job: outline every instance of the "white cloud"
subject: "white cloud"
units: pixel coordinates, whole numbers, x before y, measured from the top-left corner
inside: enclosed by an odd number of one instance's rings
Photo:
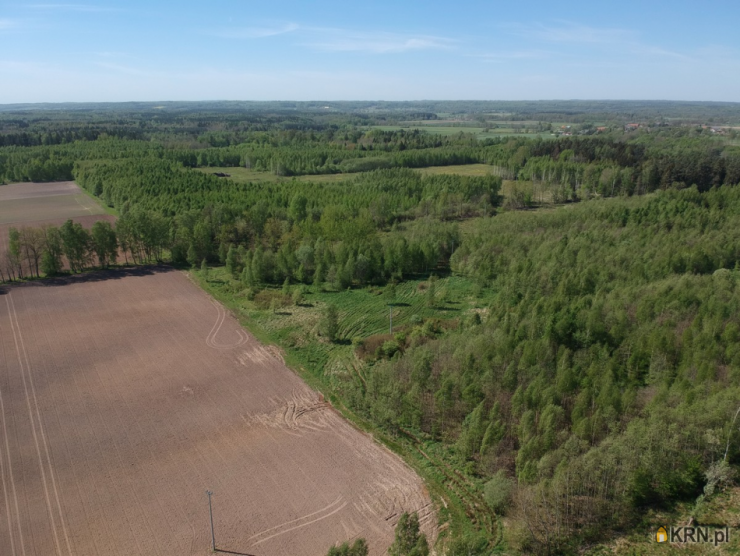
[[[546,25],[541,23],[527,24],[513,24],[505,25],[511,32],[526,38],[558,43],[576,43],[607,44],[635,41],[635,32],[626,29],[588,26],[572,22],[562,21],[555,25]]]
[[[129,54],[123,52],[113,51],[102,51],[93,53],[100,58],[132,58]]]
[[[116,72],[130,75],[145,76],[154,76],[153,72],[146,71],[135,67],[112,63],[106,62],[93,62],[96,66]]]
[[[412,35],[384,32],[359,32],[348,30],[328,28],[309,28],[310,36],[304,44],[317,50],[329,52],[362,52],[380,54],[435,49],[452,49],[457,41],[443,37],[423,35]]]
[[[256,39],[291,34],[297,37],[298,45],[325,52],[362,52],[380,54],[435,49],[451,49],[457,42],[448,38],[428,35],[406,34],[386,32],[356,31],[347,29],[304,26],[294,23],[286,23],[281,25],[249,27],[231,27],[208,31],[209,35],[230,39]]]
[[[64,11],[87,12],[108,12],[121,11],[120,9],[108,7],[86,4],[60,4],[53,3],[49,4],[33,4],[27,5],[24,7],[31,9],[43,11]]]
[[[208,33],[215,36],[232,39],[250,39],[263,38],[275,36],[293,32],[299,29],[299,25],[292,23],[288,23],[284,25],[276,27],[251,27],[222,29]]]
[[[554,53],[550,51],[540,50],[520,50],[516,51],[507,51],[491,52],[472,55],[474,57],[483,59],[492,62],[502,62],[520,60],[539,60],[551,58]]]
[[[529,40],[538,41],[553,44],[585,44],[595,48],[606,49],[616,56],[623,55],[631,57],[640,56],[643,61],[647,58],[672,59],[683,62],[696,62],[697,58],[692,55],[642,41],[636,32],[628,29],[590,26],[568,21],[560,21],[555,24],[547,25],[541,23],[527,24],[509,24],[504,26],[509,32]],[[582,52],[588,56],[587,51]]]

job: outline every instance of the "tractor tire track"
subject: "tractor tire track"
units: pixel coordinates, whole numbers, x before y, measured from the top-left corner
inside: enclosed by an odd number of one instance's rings
[[[9,481],[11,485],[15,511],[15,519],[17,523],[19,539],[20,539],[21,554],[25,556],[26,552],[21,521],[21,514],[18,502],[16,483],[13,472],[11,452],[7,427],[5,406],[1,387],[0,389],[0,414],[2,417],[3,439],[5,448],[4,454],[0,454],[0,463],[2,466],[2,476],[3,490],[7,514],[8,526],[8,532],[10,539],[13,556],[16,556],[14,533],[12,523],[12,513],[11,506],[8,499],[8,491],[6,483],[5,460],[7,456],[7,462]],[[0,345],[3,351],[4,368],[9,369],[4,343],[0,341]],[[8,320],[11,316],[8,312]]]
[[[237,329],[236,332],[239,338],[234,344],[220,344],[216,342],[216,338],[223,325],[226,318],[226,311],[221,304],[214,301],[211,301],[217,311],[217,320],[206,339],[206,344],[213,349],[231,349],[236,348],[244,344],[248,341],[248,336],[241,329]]]
[[[33,412],[26,374],[22,358],[21,347],[18,336],[20,333],[18,322],[14,323],[14,316],[17,322],[17,316],[11,303],[13,296],[9,293],[6,298],[6,303],[10,319],[11,326],[25,393],[29,418],[31,425],[38,461],[41,473],[43,488],[46,500],[47,508],[56,548],[56,552],[58,556],[62,556],[62,551],[57,529],[56,521],[47,479],[46,474],[47,470],[42,457],[39,439]],[[38,413],[38,405],[36,409]]]

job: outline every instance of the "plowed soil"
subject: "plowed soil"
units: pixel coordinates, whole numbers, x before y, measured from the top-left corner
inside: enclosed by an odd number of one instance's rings
[[[51,182],[49,183],[25,183],[0,186],[0,224],[33,225],[43,222],[55,220],[105,214],[103,208],[86,194],[73,182]]]
[[[332,544],[365,536],[374,555],[384,554],[393,539],[394,526],[403,511],[418,511],[426,534],[434,539],[436,519],[430,500],[419,478],[400,459],[351,426],[283,364],[278,355],[244,331],[228,313],[178,271],[160,268],[119,270],[0,288],[0,553],[16,556],[141,555],[209,555],[211,539],[206,488],[213,491],[213,512],[217,549],[245,555],[324,555]]]

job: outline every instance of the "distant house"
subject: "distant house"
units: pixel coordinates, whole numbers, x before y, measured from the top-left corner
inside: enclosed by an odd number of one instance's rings
[[[642,125],[638,123],[629,123],[625,125],[625,131],[632,131],[638,129]]]
[[[599,126],[596,128],[596,132],[599,133],[601,133],[607,131],[607,127],[605,126]]]

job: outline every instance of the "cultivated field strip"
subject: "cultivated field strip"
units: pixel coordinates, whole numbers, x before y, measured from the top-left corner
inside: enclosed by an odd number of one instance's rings
[[[53,182],[37,183],[29,182],[4,185],[0,186],[0,203],[16,200],[29,199],[34,199],[64,195],[76,195],[82,192],[79,186],[73,181],[63,181],[61,182]]]
[[[178,272],[162,269],[148,275],[123,277],[112,270],[97,281],[82,278],[9,287],[0,298],[0,507],[0,553],[16,556],[79,555],[208,555],[210,540],[206,489],[214,490],[214,516],[218,548],[251,555],[322,555],[333,543],[365,536],[373,554],[383,554],[393,538],[393,529],[402,511],[419,511],[427,535],[435,536],[436,515],[421,482],[401,460],[352,427],[287,368],[275,354],[242,330],[228,313]]]

